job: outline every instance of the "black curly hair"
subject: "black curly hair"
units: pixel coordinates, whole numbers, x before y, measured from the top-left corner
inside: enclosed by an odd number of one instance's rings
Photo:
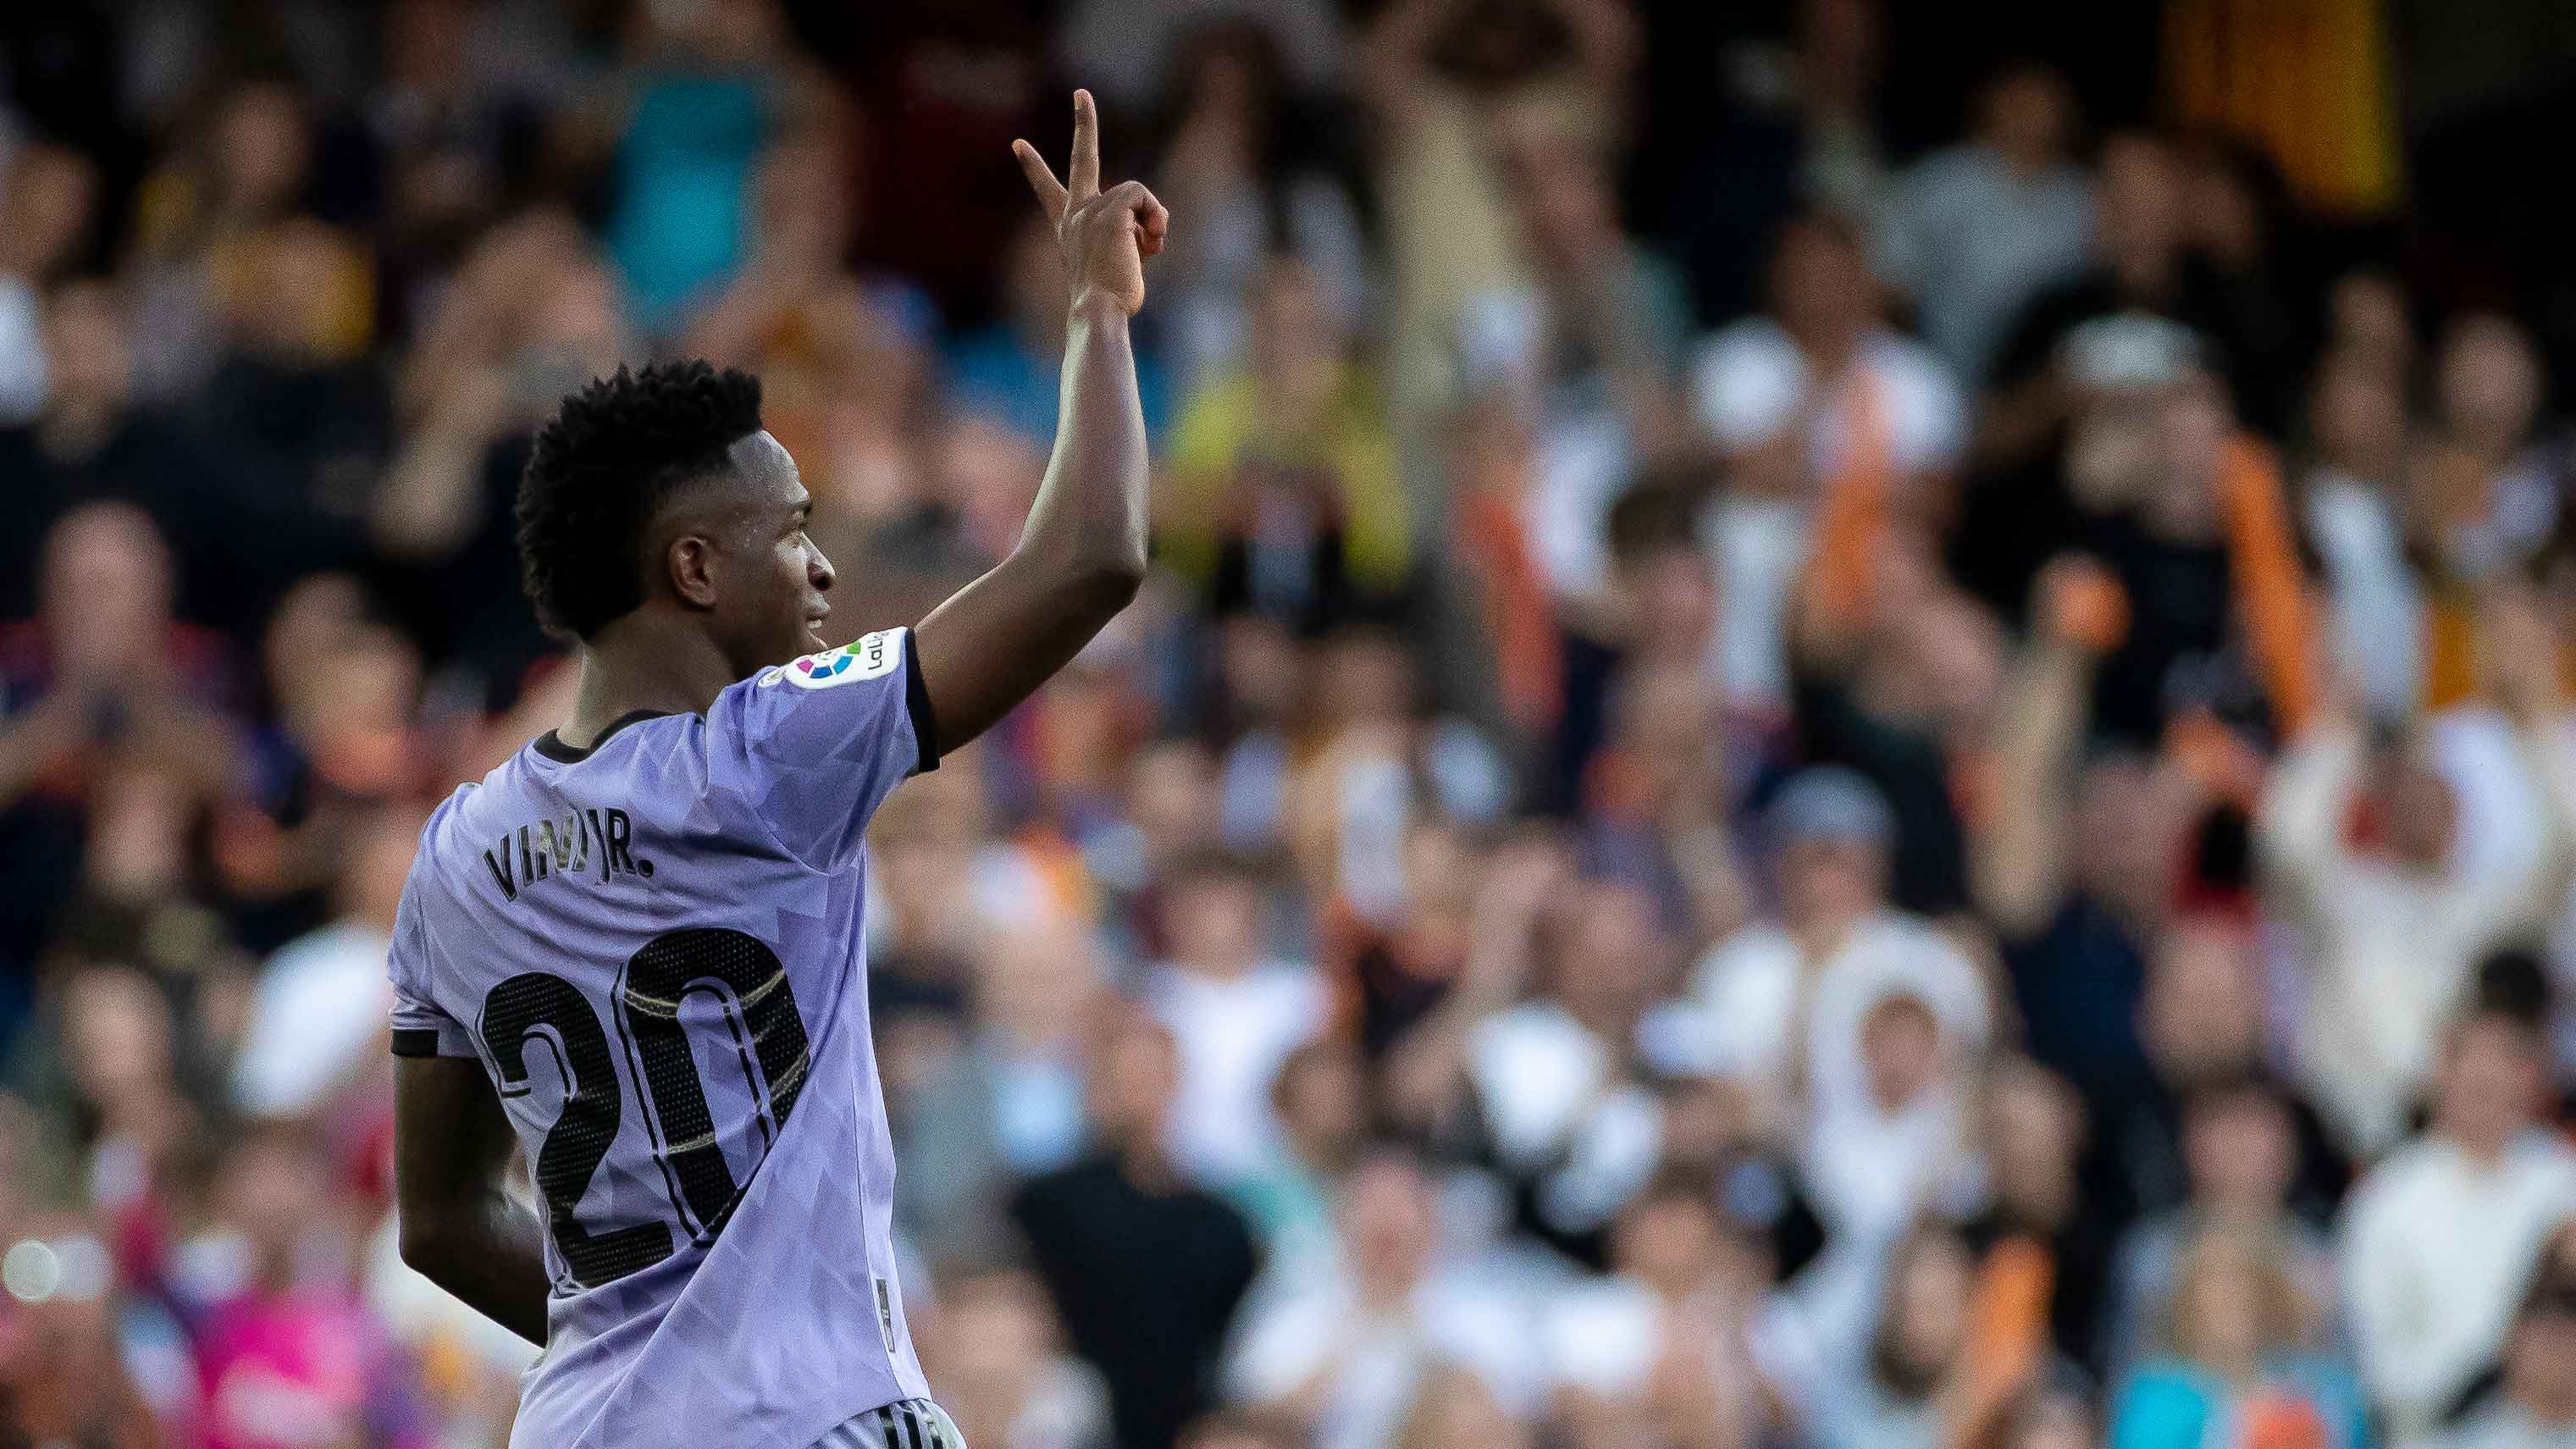
[[[678,486],[724,469],[726,448],[761,428],[759,381],[748,373],[693,360],[651,364],[636,374],[621,366],[613,377],[597,379],[564,398],[556,415],[540,429],[519,487],[514,517],[525,588],[544,628],[585,640],[644,601],[638,558],[643,530],[657,508]]]

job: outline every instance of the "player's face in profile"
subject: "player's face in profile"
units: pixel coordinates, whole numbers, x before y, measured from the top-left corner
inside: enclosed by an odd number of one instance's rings
[[[787,450],[766,430],[753,433],[728,450],[740,483],[735,515],[719,533],[717,630],[738,676],[826,647],[817,629],[830,609],[824,595],[834,581],[833,567],[805,534],[812,501]]]

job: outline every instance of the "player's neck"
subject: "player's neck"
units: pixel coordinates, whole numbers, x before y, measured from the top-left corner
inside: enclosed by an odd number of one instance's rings
[[[556,733],[566,745],[585,749],[618,720],[639,712],[671,714],[704,712],[723,688],[734,682],[735,671],[710,639],[693,630],[666,628],[640,611],[605,628],[582,648],[579,681],[573,710]]]

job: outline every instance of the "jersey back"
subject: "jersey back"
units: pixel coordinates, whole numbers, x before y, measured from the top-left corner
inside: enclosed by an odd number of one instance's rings
[[[512,1445],[767,1449],[808,1443],[849,1416],[927,1392],[905,1325],[891,1242],[893,1157],[869,1030],[863,960],[863,830],[880,801],[902,779],[937,762],[909,631],[888,630],[735,683],[702,715],[629,716],[583,751],[546,736],[443,804],[428,823],[401,905],[390,961],[395,1051],[480,1058],[515,1129],[547,1223],[549,1344],[526,1379]]]

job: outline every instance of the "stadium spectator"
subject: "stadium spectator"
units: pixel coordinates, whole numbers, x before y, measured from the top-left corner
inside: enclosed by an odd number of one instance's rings
[[[2453,706],[2474,692],[2480,680],[2477,628],[2483,617],[2481,591],[2510,582],[2516,569],[2531,566],[2557,532],[2568,467],[2562,447],[2537,435],[2545,376],[2529,335],[2511,318],[2479,312],[2456,317],[2445,327],[2433,364],[2432,410],[2404,476],[2412,535],[2423,558],[2429,611],[2423,704],[2428,710]]]
[[[1061,1349],[1055,1317],[1041,1285],[1026,1272],[1005,1266],[943,1273],[937,1314],[922,1346],[925,1360],[940,1377],[948,1410],[971,1443],[996,1445],[1004,1449],[1097,1449],[1110,1442],[1107,1398],[1097,1373]]]
[[[1462,315],[1460,345],[1465,384],[1474,395],[1500,394],[1529,416],[1540,460],[1537,503],[1550,527],[1586,544],[1598,539],[1614,498],[1644,463],[1672,455],[1683,446],[1674,384],[1684,358],[1690,303],[1675,267],[1624,230],[1611,162],[1601,138],[1578,128],[1532,126],[1503,140],[1497,173],[1529,264],[1527,278],[1515,285],[1493,285],[1468,295]],[[1559,572],[1553,581],[1560,594],[1581,601],[1604,585],[1597,557],[1585,573]]]
[[[1976,905],[1995,930],[2032,1056],[2077,1084],[2097,1104],[2135,1087],[2148,1066],[2138,1020],[2148,972],[2147,953],[2173,915],[2192,793],[2179,773],[2130,750],[2098,749],[2085,760],[2094,675],[2102,656],[2126,631],[2126,605],[2118,586],[2096,562],[2069,556],[2052,563],[2039,579],[2034,626],[1996,701],[1990,799],[1977,814],[1971,877]]]
[[[1765,1379],[1760,1344],[1767,1263],[1736,1225],[1729,1223],[1699,1181],[1666,1175],[1631,1199],[1612,1231],[1609,1278],[1560,1290],[1541,1322],[1547,1375],[1578,1444],[1613,1444],[1649,1434],[1670,1441],[1741,1447],[1761,1443],[1779,1431],[1777,1390]]]
[[[1270,1085],[1270,1099],[1281,1127],[1280,1138],[1263,1161],[1225,1185],[1228,1196],[1243,1213],[1261,1243],[1266,1277],[1293,1284],[1334,1254],[1334,1203],[1343,1196],[1348,1175],[1358,1164],[1370,1118],[1364,1064],[1355,1049],[1340,1040],[1323,1038],[1302,1043],[1283,1060]]]
[[[2395,1141],[2435,1058],[2438,1029],[2462,1006],[2477,962],[2496,947],[2532,936],[2566,893],[2576,825],[2560,752],[2551,742],[2561,708],[2553,634],[2529,602],[2497,599],[2487,609],[2489,669],[2542,822],[2540,840],[2526,859],[2488,864],[2456,855],[2457,789],[2420,745],[2375,746],[2351,717],[2323,719],[2285,754],[2262,805],[2257,840],[2279,909],[2309,933],[2313,986],[2304,1021],[2303,1064],[2318,1103],[2354,1150],[2376,1153]],[[2355,847],[2350,816],[2365,787],[2382,825],[2379,843]]]
[[[1007,1250],[1011,1239],[1001,1208],[1013,1180],[1065,1166],[1088,1146],[1082,1110],[1085,1023],[1102,984],[1101,966],[1087,941],[1061,923],[1041,922],[994,931],[977,949],[967,992],[968,1021],[963,1040],[931,1061],[889,1102],[895,1141],[924,1164],[899,1178],[896,1209],[900,1225],[932,1261],[986,1261]]]
[[[2259,941],[2248,923],[2214,911],[2198,910],[2177,917],[2159,935],[2148,960],[2138,1027],[2149,1070],[2094,1106],[2095,1120],[2085,1173],[2090,1209],[2116,1224],[2182,1207],[2193,1197],[2184,1126],[2185,1106],[2202,1088],[2229,1084],[2269,1070],[2272,1052]],[[2281,1099],[2295,1127],[2295,1164],[2289,1200],[2299,1212],[2320,1223],[2334,1213],[2350,1180],[2352,1165],[2314,1104],[2294,1090]]]
[[[99,179],[90,158],[76,150],[34,143],[16,148],[0,168],[0,227],[8,240],[0,245],[0,426],[16,426],[32,420],[44,406],[49,386],[46,344],[42,334],[43,296],[87,241],[96,213]]]
[[[2118,1245],[2103,1332],[2105,1361],[2122,1371],[2143,1361],[2165,1306],[2173,1300],[2190,1244],[2205,1230],[2225,1228],[2277,1242],[2288,1287],[2322,1317],[2333,1303],[2333,1264],[2329,1244],[2315,1225],[2293,1214],[2290,1201],[2299,1162],[2297,1126],[2281,1084],[2257,1073],[2216,1079],[2196,1087],[2184,1103],[2181,1148],[2191,1196],[2182,1205],[2144,1218],[2125,1232]]]
[[[1828,212],[1812,212],[1784,223],[1770,259],[1766,315],[1733,323],[1700,345],[1689,384],[1691,413],[1707,443],[1725,461],[1732,489],[1716,515],[1714,546],[1723,583],[1721,681],[1735,700],[1784,704],[1788,666],[1781,645],[1800,573],[1843,561],[1881,527],[1907,528],[1945,512],[1948,479],[1961,460],[1967,417],[1958,384],[1934,354],[1888,327],[1854,225]],[[1837,517],[1856,520],[1848,539],[1830,527]],[[1863,589],[1876,582],[1864,566],[1857,575]]]
[[[1449,1364],[1475,1370],[1498,1401],[1527,1400],[1536,1366],[1519,1305],[1444,1254],[1434,1185],[1408,1156],[1377,1153],[1355,1167],[1342,1194],[1339,1252],[1334,1263],[1300,1280],[1278,1282],[1256,1298],[1238,1329],[1225,1372],[1231,1396],[1270,1417],[1300,1425],[1312,1443],[1332,1449],[1366,1449],[1389,1443],[1408,1403],[1434,1365]]]
[[[1829,1449],[1931,1449],[1967,1427],[1956,1422],[1975,1349],[1972,1313],[1973,1255],[1957,1231],[1928,1222],[1906,1234],[1887,1257],[1886,1289],[1874,1305],[1875,1326],[1855,1351],[1841,1351],[1805,1366],[1791,1392],[1799,1430],[1812,1442]]]
[[[1175,572],[1199,587],[1217,612],[1254,611],[1284,619],[1306,633],[1322,632],[1400,601],[1413,569],[1413,526],[1375,377],[1352,357],[1344,333],[1324,308],[1319,276],[1301,260],[1278,256],[1259,269],[1246,286],[1247,336],[1243,365],[1212,368],[1183,400],[1173,426],[1157,538]]]
[[[1092,1156],[1027,1182],[1010,1200],[1011,1217],[1030,1242],[1036,1272],[1062,1315],[1069,1347],[1098,1370],[1109,1394],[1109,1420],[1119,1445],[1163,1449],[1212,1401],[1222,1340],[1257,1271],[1255,1246],[1240,1216],[1221,1199],[1186,1182],[1165,1143],[1183,1079],[1176,1044],[1167,1028],[1140,1013],[1112,1016],[1096,1045],[1087,1103],[1097,1148]]]
[[[1982,380],[2005,329],[2038,291],[2081,270],[2092,252],[2093,199],[2090,178],[2073,158],[2078,106],[2065,77],[2045,65],[2024,63],[2001,69],[1980,86],[1969,140],[1918,161],[1897,178],[1871,241],[1879,272],[1915,301],[1923,333],[1956,377],[1972,384]]]
[[[2518,1309],[2493,1397],[2436,1440],[2445,1449],[2537,1449],[2576,1431],[2576,1282],[2561,1265],[2549,1264],[2539,1271]]]
[[[325,1111],[348,1111],[352,1084],[369,1080],[392,1003],[389,983],[378,990],[404,879],[418,836],[418,819],[397,807],[363,824],[347,845],[357,858],[341,879],[337,919],[289,944],[266,963],[252,991],[232,1072],[234,1106],[246,1116],[310,1118]]]
[[[1349,123],[1296,87],[1294,45],[1331,33],[1328,29],[1279,23],[1286,10],[1234,4],[1230,15],[1202,16],[1171,47],[1176,89],[1170,135],[1155,169],[1157,196],[1204,221],[1195,236],[1177,236],[1159,259],[1177,379],[1195,390],[1212,374],[1243,365],[1251,348],[1261,273],[1285,256],[1305,267],[1325,321],[1337,335],[1360,333],[1374,288],[1373,263],[1348,175],[1355,167]],[[1122,0],[1095,0],[1066,25],[1070,40],[1091,20],[1121,8]]]
[[[1519,1219],[1531,1231],[1587,1262],[1601,1261],[1604,1232],[1622,1205],[1651,1181],[1660,1159],[1663,1104],[1646,1083],[1639,1034],[1647,1011],[1670,984],[1675,964],[1672,944],[1646,894],[1634,885],[1597,877],[1574,881],[1546,923],[1544,943],[1531,940],[1541,922],[1506,903],[1496,957],[1522,959],[1499,969],[1536,981],[1537,992],[1468,1026],[1463,1043],[1464,1070],[1487,1149],[1513,1188]]]
[[[2528,1015],[2501,1006],[2478,1005],[2451,1026],[2428,1129],[2391,1154],[2357,1184],[2343,1221],[2338,1251],[2341,1292],[2364,1386],[2392,1438],[2405,1439],[2427,1433],[2506,1343],[2517,1299],[2552,1233],[2576,1214],[2576,1152],[2533,1122],[2546,1060]],[[2479,1228],[2465,1233],[2452,1226],[2472,1222]]]
[[[1947,1042],[1935,1075],[1951,1084],[1983,1048],[1992,1027],[1988,989],[1974,964],[1929,925],[1886,906],[1885,892],[1892,823],[1884,797],[1855,771],[1826,765],[1794,776],[1765,811],[1766,836],[1777,856],[1780,914],[1777,922],[1756,923],[1721,943],[1697,965],[1691,986],[1717,1058],[1754,1085],[1757,1119],[1774,1136],[1806,1123],[1828,1138],[1837,1113],[1867,1114],[1873,1094],[1862,1028],[1874,1006],[1900,994],[1928,1013],[1935,1040]]]
[[[2315,549],[2334,615],[2334,664],[2352,681],[2360,703],[2374,719],[2404,719],[2424,702],[2426,584],[2409,547],[2416,525],[2406,494],[2411,435],[2403,362],[2392,364],[2358,341],[2335,344],[2319,362],[2309,399],[2309,470],[2302,489],[2305,536]]]
[[[407,1370],[354,1299],[344,1224],[313,1215],[310,1205],[330,1200],[325,1166],[313,1140],[295,1127],[273,1126],[257,1131],[226,1159],[216,1187],[222,1251],[196,1253],[176,1287],[205,1318],[199,1330],[205,1441],[212,1449],[291,1449],[319,1430],[323,1441],[370,1440],[403,1449],[427,1444]]]
[[[2167,1309],[2167,1354],[2141,1365],[2117,1396],[2107,1430],[2114,1449],[2154,1449],[2205,1444],[2218,1423],[2247,1443],[2320,1445],[2332,1449],[2365,1449],[2374,1442],[2357,1384],[2346,1367],[2311,1347],[2318,1337],[2315,1305],[2305,1299],[2290,1274],[2278,1239],[2249,1226],[2214,1226],[2203,1229],[2186,1248]]]
[[[1221,1186],[1256,1166],[1277,1144],[1277,1122],[1269,1104],[1269,1086],[1291,1051],[1324,1027],[1328,1005],[1323,982],[1310,966],[1270,955],[1268,896],[1259,877],[1245,864],[1216,854],[1179,864],[1166,884],[1161,914],[1169,955],[1142,982],[1142,997],[1173,1036],[1182,1076],[1172,1131],[1180,1167],[1203,1185]]]

